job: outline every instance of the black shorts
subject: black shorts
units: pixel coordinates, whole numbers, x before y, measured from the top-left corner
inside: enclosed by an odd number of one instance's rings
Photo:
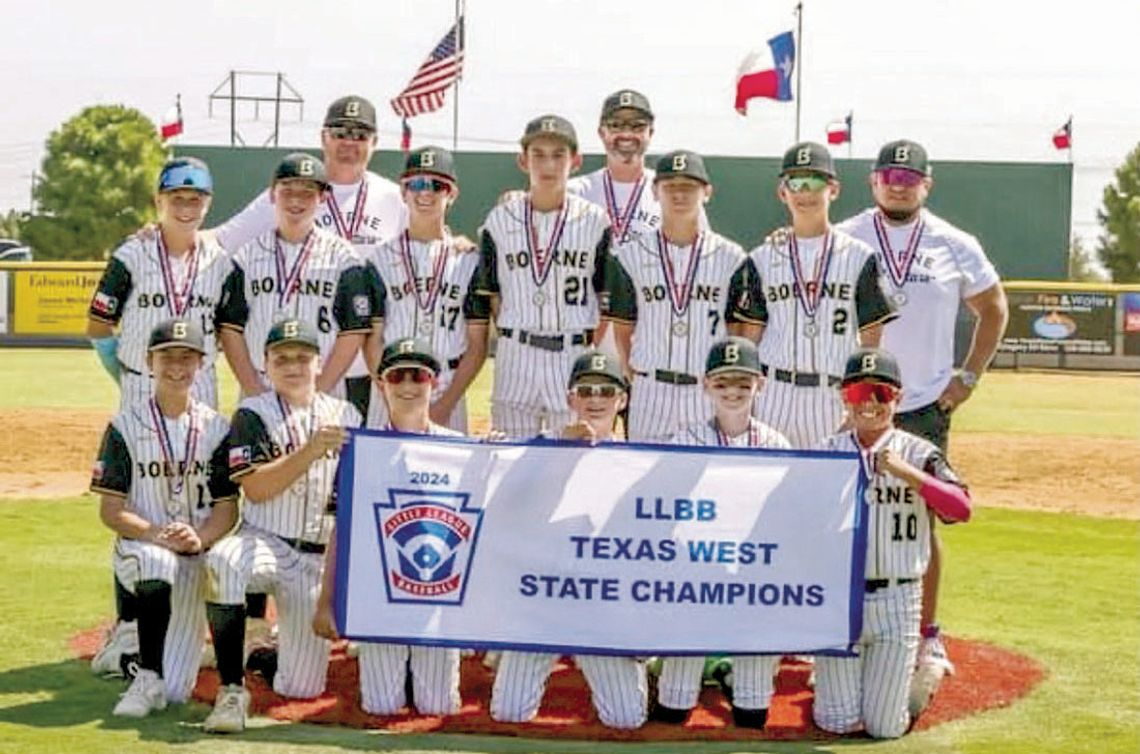
[[[942,452],[946,454],[951,421],[950,413],[941,408],[935,401],[934,403],[903,413],[896,414],[894,421],[896,427],[933,442]]]

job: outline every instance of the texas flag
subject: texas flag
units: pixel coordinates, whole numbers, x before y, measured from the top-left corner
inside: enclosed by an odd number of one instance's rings
[[[755,97],[761,97],[784,101],[793,100],[791,77],[795,63],[795,40],[792,32],[788,31],[768,40],[769,52],[750,52],[741,65],[738,73],[735,108],[742,115],[747,115],[747,101]]]
[[[1071,148],[1072,129],[1072,117],[1067,122],[1054,132],[1052,139],[1053,145],[1058,149],[1067,149]]]
[[[829,145],[840,145],[851,141],[853,113],[849,112],[847,116],[842,120],[830,122],[827,127],[827,140]]]
[[[163,119],[160,129],[162,140],[166,141],[179,135],[183,132],[183,123],[180,99],[180,94],[175,106],[168,110]]]

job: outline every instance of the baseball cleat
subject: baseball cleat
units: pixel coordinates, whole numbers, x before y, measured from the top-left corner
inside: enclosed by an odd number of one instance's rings
[[[116,716],[139,718],[146,717],[152,710],[162,710],[166,708],[167,704],[164,681],[152,670],[140,669],[126,692],[122,694],[120,700],[115,707],[112,714]]]
[[[920,647],[917,665],[911,680],[911,686],[908,702],[909,711],[912,718],[917,718],[929,705],[945,675],[952,675],[955,670],[939,635],[924,638]]]
[[[214,708],[204,723],[204,731],[214,733],[239,733],[244,731],[250,703],[250,694],[242,685],[228,685],[219,689]]]
[[[91,669],[94,674],[104,676],[122,677],[124,675],[121,660],[122,655],[136,654],[140,651],[136,622],[117,621],[107,633],[104,643],[91,660]]]

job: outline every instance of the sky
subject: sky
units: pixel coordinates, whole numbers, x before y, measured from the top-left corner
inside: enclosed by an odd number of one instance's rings
[[[1140,55],[1134,54],[1140,11],[1124,0],[1086,0],[1055,13],[1042,4],[994,0],[804,0],[801,65],[801,137],[825,141],[826,124],[854,112],[852,156],[873,157],[882,142],[909,137],[925,145],[933,160],[1060,162],[1070,157],[1051,144],[1051,133],[1073,115],[1073,231],[1091,244],[1097,234],[1096,212],[1115,169],[1140,140]],[[137,108],[158,122],[181,93],[188,144],[228,144],[229,103],[208,101],[232,70],[280,72],[304,99],[304,108],[284,107],[281,145],[315,147],[326,104],[342,94],[359,93],[377,103],[382,148],[397,148],[401,123],[386,102],[398,93],[454,20],[455,0],[410,0],[378,2],[254,0],[177,3],[44,0],[7,7],[0,59],[7,110],[0,118],[0,210],[29,208],[31,180],[50,132],[87,105],[118,103]],[[795,27],[794,2],[712,0],[690,5],[663,0],[468,0],[466,64],[459,100],[459,149],[513,151],[526,121],[543,112],[561,113],[575,122],[585,152],[601,151],[594,131],[603,96],[619,88],[636,88],[648,96],[657,115],[653,152],[685,147],[709,155],[776,156],[795,141],[795,104],[754,99],[745,118],[733,110],[736,70],[749,51],[766,49],[766,39]],[[452,142],[452,96],[443,111],[413,119],[414,145]],[[239,131],[248,145],[263,145],[273,132],[270,108],[255,117],[251,106],[238,111]],[[241,79],[241,92],[271,94],[274,77]]]

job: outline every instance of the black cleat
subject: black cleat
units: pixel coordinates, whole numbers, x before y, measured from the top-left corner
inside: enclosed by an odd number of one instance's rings
[[[650,720],[672,724],[684,724],[689,715],[690,710],[671,708],[658,703],[650,712]]]
[[[273,681],[278,668],[278,653],[275,647],[256,647],[250,651],[246,664],[246,670],[263,676],[269,686],[273,688]]]
[[[745,709],[734,706],[732,708],[733,721],[736,727],[758,729],[763,729],[766,723],[768,711],[766,708],[758,709]]]

